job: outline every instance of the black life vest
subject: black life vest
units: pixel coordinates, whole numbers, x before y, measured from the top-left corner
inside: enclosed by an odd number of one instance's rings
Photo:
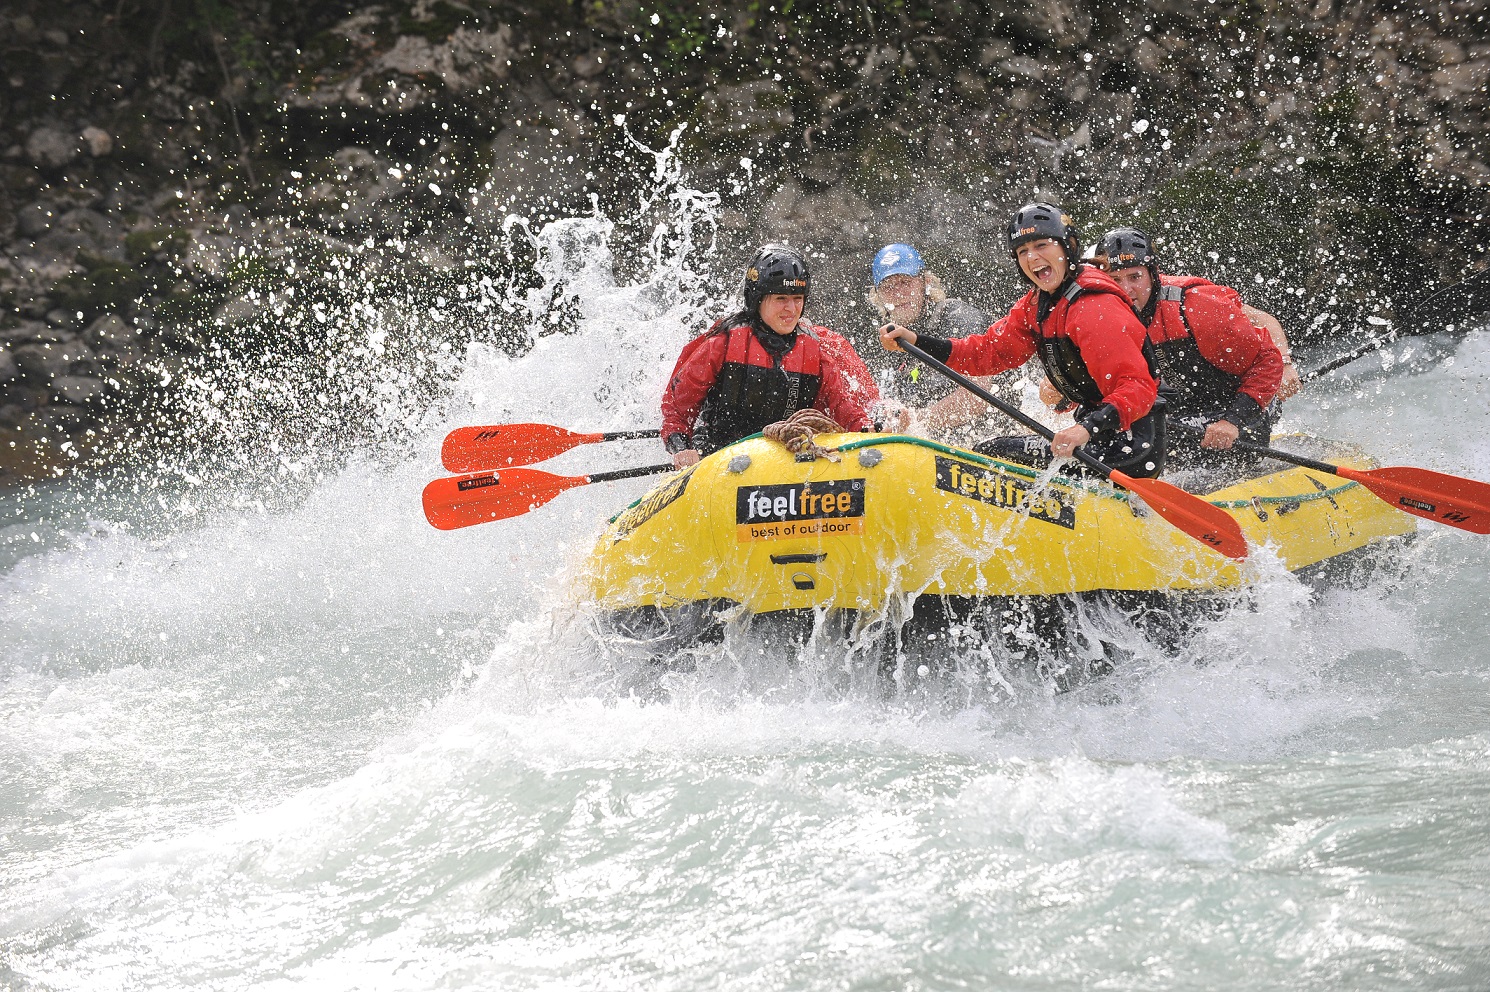
[[[1131,310],[1131,301],[1109,279],[1088,277],[1089,270],[1084,265],[1057,297],[1037,292],[1038,308],[1035,315],[1036,351],[1052,384],[1070,401],[1076,403],[1085,410],[1095,409],[1106,401],[1077,347],[1064,332],[1066,319],[1071,305],[1081,297],[1093,293],[1107,293],[1117,296]],[[1141,351],[1155,380],[1159,380],[1159,365],[1151,342],[1145,337]]]
[[[766,426],[815,404],[821,385],[822,349],[817,335],[804,325],[798,328],[793,346],[784,354],[768,351],[749,324],[739,324],[710,332],[728,334],[725,359],[700,409],[700,427],[695,438],[698,450],[704,455],[759,432]]]
[[[1215,285],[1204,278],[1192,276],[1163,277],[1167,281],[1156,286],[1153,318],[1148,321],[1148,343],[1157,357],[1160,377],[1166,390],[1171,410],[1181,414],[1204,413],[1227,410],[1241,388],[1242,378],[1218,368],[1205,359],[1201,353],[1185,308],[1186,295],[1193,287]]]

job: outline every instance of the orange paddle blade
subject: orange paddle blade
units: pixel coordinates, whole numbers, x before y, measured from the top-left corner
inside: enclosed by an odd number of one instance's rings
[[[1371,470],[1357,470],[1336,466],[1335,473],[1340,477],[1356,481],[1386,502],[1405,512],[1479,534],[1490,534],[1490,484],[1413,467],[1389,467]]]
[[[476,472],[481,470],[531,464],[554,457],[582,444],[599,442],[605,439],[605,435],[598,433],[582,434],[551,425],[531,423],[512,424],[458,428],[446,436],[441,449],[442,464],[450,472]]]
[[[566,490],[587,484],[590,480],[588,476],[566,477],[531,469],[517,468],[500,471],[435,479],[423,490],[423,507],[429,523],[438,529],[449,530],[521,515],[551,500]]]
[[[1135,479],[1115,470],[1110,473],[1111,480],[1143,497],[1145,503],[1168,522],[1227,557],[1239,560],[1247,558],[1248,548],[1245,537],[1237,521],[1225,511],[1171,484],[1155,479]]]

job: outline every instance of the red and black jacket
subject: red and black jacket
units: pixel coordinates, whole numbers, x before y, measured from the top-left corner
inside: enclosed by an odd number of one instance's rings
[[[801,409],[815,408],[827,414],[849,431],[870,430],[873,426],[866,407],[879,397],[856,355],[851,363],[841,351],[848,343],[828,329],[802,323],[793,334],[785,337],[742,317],[716,322],[707,333],[683,348],[662,400],[662,435],[670,452],[694,448],[706,454],[753,434]]]
[[[1218,415],[1241,428],[1257,421],[1276,394],[1284,368],[1281,354],[1265,329],[1252,325],[1235,290],[1199,277],[1160,275],[1153,297],[1140,315],[1146,322],[1172,411],[1180,415],[1199,414]]]
[[[1032,289],[984,333],[946,342],[923,336],[923,349],[966,375],[992,375],[1021,365],[1037,353],[1049,378],[1066,399],[1091,412],[1109,405],[1115,413],[1085,426],[1093,432],[1110,427],[1126,430],[1152,410],[1158,393],[1158,370],[1144,327],[1121,288],[1105,272],[1084,264],[1054,295]]]

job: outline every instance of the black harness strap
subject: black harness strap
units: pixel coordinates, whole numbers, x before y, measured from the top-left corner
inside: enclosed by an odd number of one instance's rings
[[[1067,341],[1046,337],[1041,333],[1038,342],[1038,351],[1046,372],[1054,385],[1068,400],[1090,406],[1100,402],[1100,392],[1089,374],[1077,377],[1070,374],[1077,366],[1084,367],[1075,348]],[[1074,280],[1060,295],[1066,301],[1068,308],[1087,291]],[[1048,312],[1041,315],[1042,320],[1050,317]]]

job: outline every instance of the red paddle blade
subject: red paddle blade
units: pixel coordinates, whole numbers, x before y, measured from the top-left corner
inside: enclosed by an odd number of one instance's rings
[[[1109,478],[1143,497],[1146,504],[1168,522],[1227,557],[1240,560],[1247,558],[1248,546],[1245,537],[1237,521],[1225,511],[1171,484],[1155,479],[1135,479],[1113,470]]]
[[[521,515],[551,500],[568,489],[587,484],[589,477],[559,476],[532,469],[517,468],[472,475],[441,478],[428,483],[423,492],[423,507],[429,523],[438,529],[449,530]]]
[[[530,423],[458,428],[446,436],[441,449],[442,464],[450,472],[471,472],[537,463],[561,454],[579,445],[605,440],[603,433],[581,434],[551,425]]]
[[[1490,484],[1412,467],[1389,467],[1371,470],[1355,470],[1338,466],[1336,472],[1340,477],[1356,481],[1384,501],[1405,512],[1479,534],[1490,534]]]

